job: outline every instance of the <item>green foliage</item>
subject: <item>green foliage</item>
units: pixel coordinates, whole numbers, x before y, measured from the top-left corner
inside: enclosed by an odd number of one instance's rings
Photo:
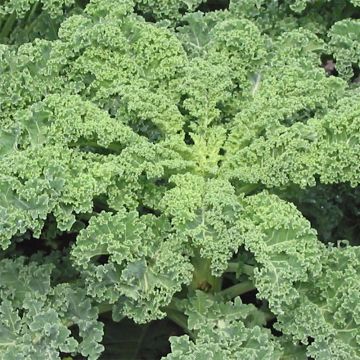
[[[360,359],[360,289],[359,218],[360,152],[359,41],[358,2],[329,0],[280,2],[267,0],[199,1],[102,0],[80,1],[24,1],[6,0],[0,6],[0,360],[98,358],[190,359],[294,359],[337,360]]]
[[[179,19],[184,12],[190,12],[195,10],[204,0],[154,0],[134,0],[136,8],[146,17],[150,16],[157,20],[168,19],[175,20]]]
[[[103,334],[102,324],[97,321],[97,309],[91,305],[90,299],[86,297],[85,292],[80,286],[74,287],[66,283],[59,283],[53,286],[51,276],[53,265],[48,263],[42,264],[35,262],[28,262],[24,257],[19,257],[15,260],[5,259],[0,262],[0,272],[1,278],[0,285],[1,303],[0,338],[1,358],[5,360],[18,358],[25,359],[38,359],[39,355],[48,357],[52,359],[60,359],[60,352],[81,354],[89,359],[97,359],[103,348],[99,343]],[[76,327],[81,341],[77,340],[73,333],[72,327]]]
[[[315,277],[305,286],[300,286],[299,290],[301,294],[297,303],[286,310],[285,315],[279,315],[277,327],[286,334],[291,334],[307,345],[309,336],[315,340],[308,346],[308,354],[317,359],[339,359],[352,358],[356,359],[360,358],[359,329],[360,314],[359,303],[359,293],[360,255],[358,246],[351,248],[330,248],[326,250],[321,261],[323,265],[322,275]]]
[[[354,76],[352,67],[355,65],[359,66],[360,61],[359,54],[360,44],[359,40],[360,24],[359,20],[346,19],[338,22],[333,25],[329,32],[329,35],[331,39],[329,43],[337,63],[337,67],[338,71],[345,79],[349,79]]]
[[[196,341],[191,341],[187,335],[175,338],[171,338],[171,343],[172,353],[164,358],[169,360],[182,359],[236,359],[244,357],[251,359],[280,359],[282,354],[282,349],[280,344],[276,338],[272,336],[269,330],[262,327],[265,322],[264,318],[257,314],[257,309],[252,305],[246,305],[242,303],[240,298],[235,298],[233,302],[224,302],[220,299],[213,298],[199,291],[195,297],[185,301],[185,304],[179,305],[188,317],[188,323],[189,329],[196,331]]]
[[[44,0],[40,1],[34,0],[5,0],[0,3],[0,35],[1,43],[11,44],[15,45],[32,41],[39,37],[53,40],[57,38],[57,31],[61,23],[69,14],[74,13],[80,10],[78,5],[79,1],[75,0]]]
[[[325,183],[348,182],[354,187],[359,184],[359,169],[357,164],[359,151],[359,109],[359,95],[356,89],[352,95],[341,98],[337,103],[335,108],[330,110],[322,117],[309,119],[306,123],[298,122],[291,127],[280,126],[275,129],[274,133],[258,138],[249,146],[239,150],[233,155],[236,165],[230,163],[231,170],[229,176],[237,177],[243,181],[252,183],[261,182],[270,186],[286,185],[292,182],[303,187],[316,184],[316,177],[319,177],[321,182]],[[238,164],[237,159],[241,159],[241,164]]]
[[[169,233],[171,229],[166,219],[156,218],[151,215],[144,215],[139,218],[136,212],[119,211],[114,215],[103,212],[97,217],[92,218],[88,227],[81,232],[77,240],[77,244],[72,253],[76,265],[82,266],[88,292],[100,302],[116,303],[112,312],[114,317],[128,316],[139,322],[146,322],[154,318],[160,318],[165,315],[160,308],[166,305],[171,301],[173,294],[181,290],[181,286],[191,280],[192,267],[187,258],[181,253],[183,245],[176,237]],[[97,264],[95,259],[102,255],[110,256],[106,264]]]
[[[0,14],[5,15],[15,13],[18,17],[22,17],[30,10],[36,5],[37,1],[35,0],[5,0],[0,8]],[[49,0],[45,1],[40,2],[44,9],[46,11],[53,17],[59,16],[62,12],[63,7],[68,7],[74,4],[76,0]]]

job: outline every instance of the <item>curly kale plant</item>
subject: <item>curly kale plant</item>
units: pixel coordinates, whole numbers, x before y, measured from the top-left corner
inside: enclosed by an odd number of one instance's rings
[[[234,0],[230,1],[174,0],[5,0],[0,3],[0,360],[110,359],[233,360],[237,359],[300,360],[360,360],[360,118],[360,2],[328,0]]]

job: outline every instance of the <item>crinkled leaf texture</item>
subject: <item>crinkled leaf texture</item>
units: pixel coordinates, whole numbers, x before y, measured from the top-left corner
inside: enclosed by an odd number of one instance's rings
[[[316,177],[320,177],[320,182],[327,183],[348,182],[354,187],[360,183],[360,175],[358,163],[359,159],[359,105],[359,91],[354,91],[351,95],[338,100],[334,109],[332,109],[322,117],[309,119],[306,124],[299,122],[290,127],[280,126],[272,133],[254,140],[248,147],[237,150],[229,164],[231,168],[229,176],[238,178],[245,182],[255,183],[261,182],[269,186],[279,186],[294,183],[303,187],[316,184]]]
[[[285,305],[294,303],[300,295],[295,285],[304,282],[321,271],[321,262],[322,246],[317,239],[315,231],[311,228],[309,223],[293,205],[281,200],[276,196],[264,192],[245,199],[245,210],[242,217],[244,231],[245,247],[254,254],[259,265],[255,270],[254,277],[256,286],[259,292],[259,296],[268,300],[271,309],[277,314],[282,313]]]
[[[262,327],[266,320],[257,314],[256,306],[243,304],[239,297],[230,302],[225,302],[198,291],[194,297],[179,304],[179,308],[183,308],[188,317],[188,327],[196,332],[196,341],[191,340],[187,335],[179,337],[171,337],[171,343],[172,353],[162,359],[172,360],[179,359],[193,360],[198,359],[209,359],[213,360],[228,359],[266,359],[270,360],[283,359],[289,353],[292,359],[306,359],[304,349],[293,345],[285,340],[274,337],[269,330]]]
[[[37,1],[31,0],[7,0],[1,3],[0,10],[0,15],[6,15],[14,13],[19,17],[23,17],[29,10],[31,10],[34,5]],[[52,17],[56,17],[63,12],[63,7],[69,7],[75,3],[75,0],[49,0],[45,1],[40,1],[44,7],[44,9],[52,15]]]
[[[126,316],[139,324],[181,313],[177,319],[188,335],[172,338],[170,359],[306,359],[359,359],[359,254],[357,246],[329,247],[319,241],[315,230],[291,201],[291,190],[303,195],[303,188],[345,183],[355,187],[360,184],[360,98],[356,79],[359,63],[358,20],[342,18],[338,13],[319,19],[314,8],[329,1],[261,1],[231,1],[229,9],[214,11],[200,0],[166,1],[141,0],[131,1],[91,0],[84,9],[68,1],[47,1],[38,13],[36,1],[4,1],[0,10],[9,17],[0,29],[4,42],[0,49],[0,245],[3,251],[0,262],[0,348],[3,359],[56,359],[66,352],[96,360],[101,354],[102,323],[98,322],[98,309],[111,309],[114,322]],[[6,30],[46,11],[56,32],[49,37],[29,23],[29,40],[6,46],[17,38]],[[61,281],[62,265],[49,256],[47,263],[41,260],[42,255],[20,257],[35,249],[24,249],[27,240],[32,247],[44,246],[48,252],[65,247],[70,254],[71,280]],[[253,304],[245,304],[237,295],[223,296],[241,288],[243,281]],[[333,58],[338,76],[325,72],[321,59],[325,55]],[[273,320],[280,336],[271,334],[269,318]],[[343,8],[354,9],[347,1]]]
[[[83,268],[82,272],[86,282],[88,293],[100,301],[105,301],[115,304],[114,310],[114,317],[120,317],[123,313],[138,322],[146,322],[152,319],[166,316],[161,308],[169,303],[175,293],[181,290],[182,285],[188,284],[191,279],[192,268],[187,255],[183,253],[183,242],[172,234],[168,221],[164,218],[157,218],[151,215],[145,215],[139,218],[138,213],[122,210],[113,215],[105,212],[91,219],[88,227],[79,234],[76,246],[72,252],[75,263]],[[99,264],[97,260],[102,255],[108,256],[107,264]]]
[[[52,286],[51,282],[52,264],[40,264],[36,262],[27,262],[24,257],[19,257],[15,260],[9,260],[5,259],[0,261],[0,293],[1,297],[0,312],[0,340],[1,358],[5,360],[20,359],[39,359],[39,357],[53,359],[60,359],[60,352],[81,354],[89,359],[97,359],[103,348],[100,343],[103,333],[103,324],[97,321],[98,312],[86,295],[84,290],[80,288],[74,288],[65,283]],[[78,341],[72,332],[70,327],[77,327],[81,341]]]
[[[184,238],[191,242],[191,247],[198,250],[202,258],[210,260],[213,275],[220,275],[226,268],[227,262],[232,255],[239,248],[243,241],[239,219],[241,215],[242,207],[238,197],[235,195],[235,191],[229,182],[212,179],[206,181],[203,177],[189,174],[185,174],[172,177],[172,181],[177,185],[173,188],[166,192],[161,202],[161,206],[167,215],[171,216],[174,229],[178,238]]]
[[[284,307],[284,313],[279,316],[276,327],[286,334],[290,334],[305,344],[309,344],[309,338],[313,339],[308,348],[308,355],[320,360],[331,359],[341,360],[346,359],[360,359],[360,308],[359,304],[360,292],[360,252],[358,247],[330,247],[323,252],[321,262],[323,266],[321,274],[310,278],[308,282],[297,286],[297,290],[300,295],[297,301],[292,305]]]
[[[353,70],[353,64],[359,65],[360,61],[359,53],[360,45],[359,37],[360,31],[360,20],[347,19],[335,23],[329,31],[329,35],[331,39],[329,44],[333,51],[336,62],[336,68],[340,75],[349,80],[354,75]]]

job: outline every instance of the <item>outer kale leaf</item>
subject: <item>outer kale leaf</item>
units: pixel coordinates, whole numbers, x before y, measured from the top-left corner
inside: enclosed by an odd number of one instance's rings
[[[49,146],[43,147],[37,147],[18,152],[11,153],[0,161],[0,168],[4,170],[1,176],[0,184],[3,190],[0,205],[2,215],[0,233],[3,248],[7,247],[12,236],[30,229],[34,232],[34,236],[39,236],[45,219],[48,213],[53,213],[57,220],[59,228],[63,230],[69,230],[75,221],[75,213],[92,212],[94,196],[104,193],[107,185],[106,178],[110,179],[114,166],[110,163],[101,163],[101,156],[84,156],[80,153],[74,152],[59,145]],[[78,177],[82,173],[82,179]]]
[[[211,31],[216,24],[226,18],[226,12],[213,12],[205,13],[198,11],[187,14],[184,16],[182,20],[185,24],[183,24],[176,29],[177,30],[176,34],[181,41],[185,49],[190,56],[196,56],[203,55],[206,50],[207,46],[211,40]]]
[[[321,260],[323,267],[321,274],[311,277],[307,283],[298,285],[297,289],[300,295],[297,301],[290,307],[285,306],[283,314],[279,315],[276,327],[286,334],[290,334],[296,339],[301,340],[304,344],[308,344],[308,355],[318,359],[360,359],[360,352],[359,335],[360,313],[359,303],[360,291],[359,277],[360,273],[360,253],[358,247],[335,248],[331,247],[324,251]],[[310,343],[309,338],[314,340]]]
[[[329,44],[331,51],[334,55],[336,62],[336,69],[342,77],[348,80],[354,76],[353,70],[353,66],[357,65],[358,66],[360,62],[359,52],[360,46],[359,37],[358,35],[360,31],[360,24],[359,20],[347,19],[335,23],[329,31],[328,35],[330,38]]]
[[[188,327],[195,332],[195,339],[191,339],[186,335],[179,337],[170,337],[172,353],[163,359],[211,359],[215,360],[226,359],[285,359],[280,340],[271,335],[269,330],[262,327],[265,321],[257,312],[257,308],[252,305],[243,304],[239,297],[233,300],[235,301],[225,303],[220,299],[215,298],[198,291],[194,297],[184,301],[179,306],[185,309],[185,314],[188,315]],[[289,344],[290,352],[292,359],[305,359],[304,352]]]
[[[20,358],[27,359],[36,359],[43,358],[60,359],[60,352],[73,353],[78,353],[91,359],[97,359],[104,348],[99,343],[102,338],[102,324],[97,321],[97,309],[92,307],[89,299],[81,288],[74,289],[67,283],[52,286],[51,281],[51,274],[54,267],[50,264],[41,265],[35,262],[27,263],[24,257],[20,257],[15,260],[3,259],[0,263],[0,289],[1,299],[0,310],[1,314],[0,325],[0,345],[2,359],[7,360]],[[69,326],[78,327],[79,337],[75,337]]]
[[[307,124],[297,123],[290,127],[278,127],[274,134],[260,137],[249,146],[239,151],[233,156],[234,162],[231,167],[238,164],[233,174],[245,182],[255,183],[260,182],[270,186],[275,186],[287,184],[293,182],[305,187],[307,185],[315,185],[315,177],[319,176],[322,183],[350,182],[353,187],[359,183],[359,163],[358,159],[359,149],[358,131],[359,127],[358,113],[359,109],[358,92],[354,91],[352,95],[339,100],[336,107],[323,116],[308,120]],[[236,160],[241,158],[241,163]]]
[[[171,231],[168,221],[164,217],[157,218],[152,215],[146,215],[139,217],[135,211],[129,212],[122,210],[113,215],[105,212],[91,219],[88,227],[80,233],[72,253],[75,262],[81,269],[87,285],[87,293],[99,301],[105,301],[115,305],[113,317],[117,318],[126,315],[132,318],[137,322],[147,322],[152,319],[164,317],[164,312],[160,309],[169,303],[175,293],[181,290],[182,285],[187,284],[191,281],[192,266],[189,261],[182,239],[177,238]],[[107,256],[108,260],[104,265],[99,262],[99,256]]]
[[[259,264],[254,273],[255,284],[259,292],[259,296],[268,300],[270,307],[276,314],[282,313],[284,304],[292,304],[300,297],[296,284],[305,282],[312,276],[319,273],[321,269],[321,244],[317,241],[316,232],[311,228],[309,223],[293,205],[281,200],[275,196],[265,192],[245,198],[243,213],[241,217],[244,230],[245,247],[255,255],[255,259]]]
[[[127,180],[127,187],[121,191],[133,197],[131,203],[136,205],[135,196],[132,192],[140,175],[144,170],[150,178],[158,176],[162,173],[161,166],[140,161],[141,157],[153,159],[157,156],[154,147],[127,126],[110,118],[108,114],[76,95],[50,95],[42,101],[16,113],[12,131],[4,132],[8,139],[2,149],[3,157],[0,161],[2,172],[0,183],[3,189],[0,204],[2,215],[0,233],[4,248],[9,244],[8,240],[18,233],[23,233],[27,229],[32,229],[37,237],[40,233],[44,221],[49,213],[54,214],[61,230],[69,230],[74,222],[76,214],[92,211],[94,197],[109,192],[110,202],[117,206],[118,189],[110,189],[119,178]],[[121,153],[124,149],[122,158],[112,155]]]
[[[243,109],[236,115],[231,133],[225,146],[230,155],[235,152],[241,152],[243,147],[249,145],[253,142],[260,141],[268,134],[278,131],[287,131],[290,126],[297,122],[305,122],[310,118],[312,112],[321,112],[327,109],[335,97],[339,96],[343,90],[343,84],[336,79],[326,78],[320,70],[305,69],[300,65],[283,66],[280,74],[280,66],[258,74],[253,87],[251,91],[253,96],[249,97],[243,104]]]
[[[134,16],[115,16],[110,12],[105,23],[96,17],[74,16],[63,23],[59,34],[64,46],[76,52],[76,59],[71,58],[67,73],[69,78],[81,95],[93,101],[100,107],[117,116],[118,120],[129,122],[137,132],[156,138],[166,133],[175,133],[180,130],[183,124],[182,116],[176,105],[181,95],[178,90],[176,80],[181,76],[183,68],[187,61],[183,48],[173,33],[166,29],[156,27]],[[87,12],[93,12],[90,7]]]

